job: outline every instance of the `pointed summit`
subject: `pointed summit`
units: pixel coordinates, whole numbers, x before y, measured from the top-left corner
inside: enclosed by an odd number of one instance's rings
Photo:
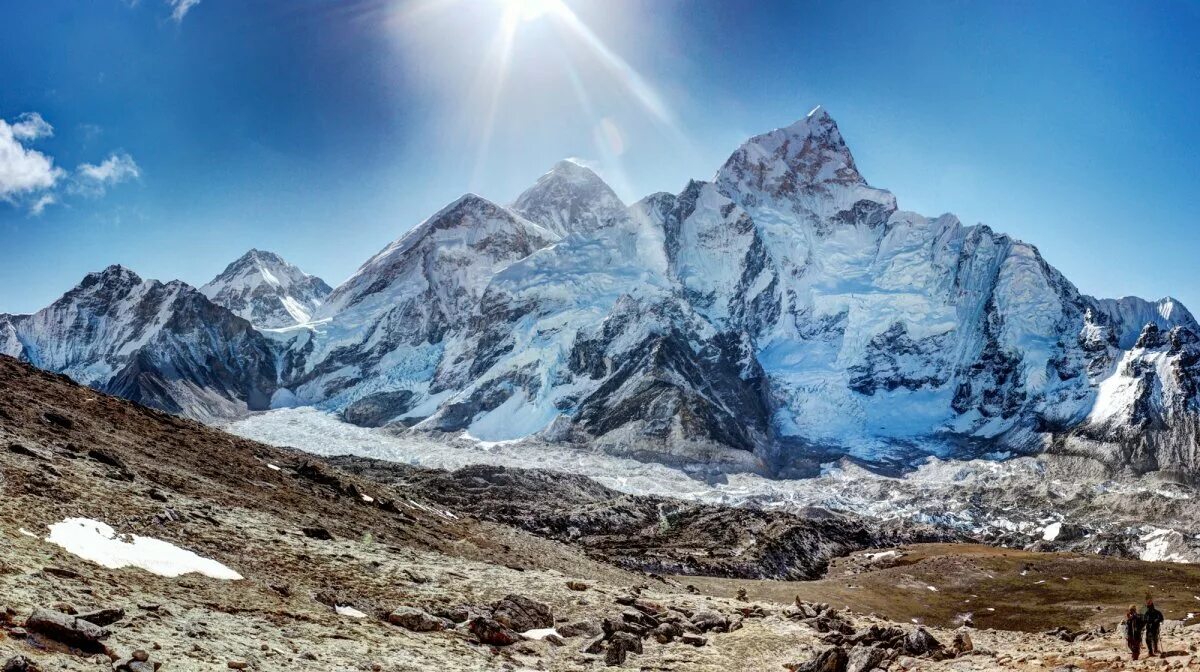
[[[502,267],[558,240],[559,236],[503,207],[473,193],[467,193],[443,208],[388,245],[362,265],[355,274],[336,288],[319,315],[329,317],[356,306],[358,311],[383,313],[392,308],[416,286],[427,284],[438,292],[455,293],[457,287],[470,286],[470,292],[480,293],[495,268]]]
[[[223,272],[201,288],[201,292],[215,303],[224,307],[260,328],[279,328],[307,322],[332,289],[322,280],[307,274],[275,253],[253,249],[227,266]]]
[[[717,173],[714,179],[721,191],[744,207],[750,208],[772,201],[788,205],[795,210],[808,212],[823,220],[856,206],[859,201],[873,202],[888,212],[895,210],[895,199],[890,192],[870,187],[858,171],[853,157],[834,120],[823,107],[817,106],[805,117],[788,126],[753,137],[736,150]]]
[[[519,214],[561,236],[577,233],[590,233],[626,219],[626,207],[609,185],[589,168],[569,159],[557,162],[549,172],[541,176],[535,184],[519,196],[511,208]]]

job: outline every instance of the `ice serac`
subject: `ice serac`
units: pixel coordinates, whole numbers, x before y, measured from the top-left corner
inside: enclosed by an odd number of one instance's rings
[[[558,240],[558,236],[502,207],[470,193],[435,214],[367,261],[355,274],[330,294],[311,333],[298,336],[290,346],[291,390],[302,403],[321,403],[330,407],[349,410],[349,417],[369,418],[374,424],[396,419],[428,402],[430,381],[443,358],[454,355],[461,343],[461,335],[478,315],[478,305],[489,281],[507,266]]]
[[[571,160],[559,161],[549,172],[540,177],[534,185],[520,195],[512,206],[513,211],[562,237],[572,233],[589,234],[624,220],[627,216],[626,208],[614,191],[594,171]]]
[[[322,279],[307,274],[274,253],[252,249],[230,265],[212,280],[200,288],[201,292],[211,300],[250,322],[257,328],[281,328],[309,322],[326,297],[332,290]]]
[[[80,284],[45,309],[31,315],[9,316],[0,322],[3,352],[48,370],[63,373],[86,385],[151,406],[202,420],[235,417],[266,406],[277,380],[273,355],[266,340],[244,320],[212,302],[194,288],[179,281],[164,283],[143,279],[122,266],[114,266],[86,276]]]

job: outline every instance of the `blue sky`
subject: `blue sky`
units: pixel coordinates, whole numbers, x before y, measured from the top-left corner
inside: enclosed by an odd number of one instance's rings
[[[0,26],[0,267],[0,312],[27,312],[45,306],[89,272],[119,262],[146,276],[202,284],[250,247],[270,249],[335,285],[381,247],[466,190],[507,203],[561,157],[576,157],[594,166],[628,200],[709,177],[745,137],[793,122],[820,103],[836,118],[867,180],[896,193],[901,207],[932,215],[948,211],[1032,242],[1084,292],[1103,296],[1171,294],[1200,311],[1195,258],[1200,242],[1193,201],[1200,188],[1200,4],[1193,2],[935,2],[823,3],[654,0],[565,0],[579,22],[569,25],[534,2],[514,19],[509,0],[90,0],[10,0]]]

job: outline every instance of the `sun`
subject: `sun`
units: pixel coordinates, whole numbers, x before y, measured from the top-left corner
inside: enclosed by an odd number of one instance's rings
[[[533,21],[549,15],[561,12],[563,8],[562,0],[501,0],[506,8],[506,13],[522,21]]]

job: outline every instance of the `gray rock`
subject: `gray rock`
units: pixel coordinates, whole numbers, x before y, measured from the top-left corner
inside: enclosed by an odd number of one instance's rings
[[[518,632],[522,632],[534,629],[547,628],[554,626],[553,612],[549,606],[521,595],[509,594],[494,605],[493,610],[493,619],[502,625]]]
[[[709,610],[696,612],[690,620],[693,625],[703,632],[713,631],[723,632],[728,629],[728,619],[721,613]]]
[[[99,626],[107,626],[117,622],[123,619],[125,615],[124,609],[120,608],[103,608],[84,613],[78,614],[77,618],[84,620]]]
[[[425,632],[442,630],[447,626],[445,621],[419,608],[402,606],[390,613],[387,620],[393,624],[417,632]]]
[[[38,666],[29,659],[24,656],[19,655],[10,658],[6,661],[2,672],[39,672]]]
[[[481,643],[497,646],[507,646],[520,641],[520,635],[493,619],[484,617],[477,617],[470,622],[469,629]]]
[[[860,645],[857,645],[850,650],[848,654],[847,667],[846,665],[847,672],[868,672],[873,669],[880,666],[886,657],[886,651],[880,648]]]
[[[570,638],[571,637],[586,636],[593,637],[601,635],[603,631],[601,627],[593,621],[580,621],[560,626],[557,629],[561,636]]]
[[[833,647],[822,652],[807,662],[788,667],[794,672],[847,672],[848,656],[845,650],[839,647]]]
[[[70,615],[38,608],[26,620],[25,627],[27,631],[38,634],[74,647],[89,653],[99,653],[105,651],[101,641],[109,636],[109,631],[105,628]]]

